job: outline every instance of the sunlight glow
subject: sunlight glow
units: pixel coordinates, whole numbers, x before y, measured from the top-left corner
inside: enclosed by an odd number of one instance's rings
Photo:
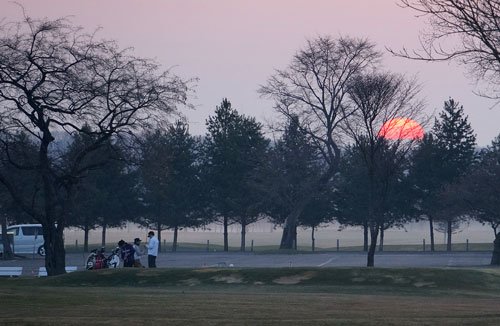
[[[412,140],[417,139],[422,139],[424,135],[424,131],[420,124],[412,119],[406,118],[394,118],[384,123],[379,132],[377,136],[391,140],[410,139]]]

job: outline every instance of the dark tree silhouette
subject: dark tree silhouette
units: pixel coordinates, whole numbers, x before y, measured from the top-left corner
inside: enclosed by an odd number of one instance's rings
[[[395,177],[405,163],[409,152],[417,140],[414,136],[401,131],[398,139],[390,140],[386,139],[381,131],[384,126],[393,119],[402,118],[421,121],[422,109],[422,102],[418,99],[419,87],[414,80],[410,80],[400,75],[389,73],[372,72],[365,74],[360,74],[350,81],[347,92],[352,103],[353,110],[349,118],[344,120],[344,130],[351,137],[355,144],[354,150],[359,152],[359,156],[366,170],[367,191],[366,196],[367,207],[366,220],[370,233],[370,244],[367,257],[367,266],[374,266],[374,258],[379,232],[391,224],[386,218],[392,220],[394,216],[390,214],[387,206],[389,195],[393,190]],[[392,130],[385,130],[386,134]]]
[[[494,246],[491,263],[493,265],[500,265],[500,199],[500,136],[497,136],[488,147],[480,152],[478,161],[462,179],[455,186],[453,195],[455,202],[467,206],[465,212],[480,222],[488,225],[492,228],[494,235]]]
[[[446,188],[457,181],[469,171],[475,157],[475,146],[476,137],[473,130],[464,113],[463,108],[460,104],[452,99],[450,99],[444,103],[443,111],[439,115],[439,119],[436,119],[433,129],[437,144],[439,156],[438,162],[442,163],[438,176],[441,181],[441,190],[445,196]],[[453,224],[457,223],[462,215],[460,209],[454,210],[444,203],[446,202],[440,200],[440,204],[436,212],[439,218],[447,223],[447,251],[451,251]]]
[[[220,106],[216,107],[215,115],[209,117],[206,123],[208,131],[204,147],[205,168],[207,181],[210,185],[210,199],[215,217],[221,220],[224,230],[224,250],[228,252],[228,226],[232,223],[239,223],[241,227],[241,250],[245,251],[245,238],[247,225],[254,222],[263,215],[259,214],[261,210],[256,203],[256,195],[251,185],[251,179],[261,162],[268,144],[261,131],[262,127],[255,119],[241,115],[233,108],[228,100],[224,99]]]
[[[347,84],[353,77],[374,66],[380,58],[380,53],[375,50],[373,44],[366,40],[346,37],[335,39],[328,37],[320,37],[307,41],[306,46],[295,54],[289,66],[283,70],[277,70],[259,90],[261,95],[274,101],[276,111],[288,120],[296,116],[300,118],[300,130],[308,136],[329,167],[318,181],[318,188],[328,182],[338,169],[340,156],[340,131],[339,124],[351,114],[353,108],[347,103]],[[284,227],[284,248],[292,249],[294,237],[294,228],[300,215],[314,194],[314,191],[304,194],[301,199],[294,203],[293,208],[287,217]]]
[[[427,133],[411,155],[409,171],[409,177],[411,186],[411,191],[414,201],[413,205],[415,209],[416,218],[426,218],[429,222],[430,250],[435,252],[435,241],[434,234],[436,214],[435,214],[439,207],[439,194],[442,188],[441,179],[441,173],[444,163],[437,143],[432,133]]]
[[[73,200],[68,218],[68,225],[82,229],[84,233],[84,252],[88,252],[88,240],[90,231],[102,226],[101,245],[106,246],[106,231],[108,227],[124,226],[126,220],[131,220],[131,213],[136,205],[136,197],[133,190],[136,179],[125,161],[125,152],[118,144],[113,144],[109,140],[85,159],[90,163],[97,164],[96,168],[89,170],[80,176],[80,181],[75,189],[75,196]],[[93,136],[87,132],[75,135],[63,158],[70,164],[78,154],[94,141]]]
[[[29,200],[36,196],[37,194],[35,185],[39,182],[35,173],[22,167],[33,165],[36,160],[36,155],[37,149],[26,133],[21,133],[13,135],[8,135],[8,137],[0,139],[0,173],[8,175],[17,183],[22,184],[31,185],[31,187],[26,187],[20,196]],[[0,218],[2,227],[1,234],[7,235],[7,227],[9,223],[33,222],[33,218],[28,215],[19,207],[2,183],[0,186]],[[9,243],[9,238],[6,236],[2,236],[3,252],[3,259],[9,259],[13,258],[12,243]],[[17,164],[12,164],[13,160]]]
[[[140,214],[140,224],[156,227],[158,237],[161,241],[161,231],[169,229],[174,230],[172,251],[177,251],[178,231],[186,227],[198,227],[204,223],[201,212],[204,205],[199,165],[197,159],[199,144],[195,138],[190,135],[187,124],[182,121],[178,121],[165,131],[159,130],[146,135],[142,143],[142,156],[139,170],[140,178],[140,189],[143,206]]]
[[[421,34],[421,49],[415,50],[390,51],[396,55],[418,60],[437,61],[455,60],[467,67],[469,72],[475,79],[488,81],[495,89],[500,79],[500,3],[496,0],[400,0],[401,6],[415,11],[419,16],[427,20],[430,28]],[[498,99],[498,95],[492,96]]]
[[[48,275],[65,274],[65,254],[63,234],[71,202],[80,176],[97,164],[86,161],[86,157],[103,146],[110,138],[139,128],[148,122],[165,120],[179,105],[185,103],[188,89],[184,81],[168,72],[161,72],[157,63],[132,56],[129,50],[122,51],[113,41],[96,41],[95,35],[88,35],[65,19],[49,20],[38,20],[26,17],[22,22],[0,24],[0,122],[2,134],[26,132],[37,145],[37,161],[30,166],[24,166],[38,175],[40,181],[35,205],[21,195],[24,185],[16,183],[9,175],[0,173],[0,180],[20,207],[42,225],[45,242],[45,263]],[[58,136],[57,132],[71,134],[85,132],[84,125],[89,127],[94,140],[62,169],[60,156],[53,144]]]
[[[266,213],[274,224],[284,225],[287,217],[292,211],[294,206],[304,195],[314,191],[318,193],[313,196],[318,200],[319,192],[316,188],[316,183],[325,169],[322,163],[321,157],[306,135],[301,131],[299,117],[292,117],[286,126],[283,134],[268,151],[265,163],[255,176],[255,187],[261,193]],[[318,217],[310,208],[306,216],[310,217],[306,226],[317,227],[321,222],[322,217]],[[289,226],[294,236],[295,247],[297,244],[296,239],[297,227],[303,224],[306,213],[300,215],[294,225],[291,220]],[[280,249],[287,249],[287,232],[283,232]],[[310,205],[314,206],[312,198]]]

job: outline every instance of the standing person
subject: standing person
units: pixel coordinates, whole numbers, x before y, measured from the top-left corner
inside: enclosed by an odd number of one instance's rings
[[[141,239],[137,238],[135,238],[133,247],[134,249],[134,267],[144,267],[141,262],[141,258],[144,254],[144,252],[142,248],[141,247]]]
[[[156,268],[156,258],[158,254],[158,250],[159,242],[153,231],[150,231],[148,234],[149,241],[147,245],[148,253],[148,267],[151,268]]]
[[[118,243],[119,249],[120,247],[121,257],[124,262],[124,267],[133,267],[134,263],[134,250],[133,246],[121,239]]]

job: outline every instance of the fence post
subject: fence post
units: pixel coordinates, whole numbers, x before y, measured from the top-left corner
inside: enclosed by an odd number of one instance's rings
[[[336,244],[336,250],[338,253],[339,249],[339,239],[337,239]]]
[[[253,252],[254,246],[254,240],[251,240],[251,252]]]
[[[426,250],[425,237],[423,240],[423,250],[425,253]]]
[[[78,249],[78,241],[76,238],[75,243],[75,249]]]
[[[469,249],[469,239],[466,239],[466,250],[468,253]]]
[[[167,252],[166,241],[164,238],[163,243],[164,252]]]

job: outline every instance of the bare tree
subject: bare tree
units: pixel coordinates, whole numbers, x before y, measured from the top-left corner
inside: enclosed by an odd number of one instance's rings
[[[356,75],[376,64],[380,57],[380,53],[376,51],[374,45],[367,40],[345,37],[334,39],[330,37],[320,37],[307,41],[306,46],[295,54],[289,66],[283,70],[277,70],[268,80],[266,85],[260,87],[259,92],[263,97],[274,100],[275,104],[274,108],[289,121],[293,121],[294,117],[298,117],[301,122],[299,128],[311,141],[321,154],[328,167],[317,182],[310,183],[316,187],[327,182],[338,168],[339,163],[341,138],[339,125],[351,112],[346,100],[347,83]],[[301,199],[295,203],[285,222],[283,235],[280,247],[284,249],[292,249],[293,245],[295,227],[299,216],[313,196],[314,190],[305,192]]]
[[[37,173],[40,179],[35,198],[29,201],[19,195],[24,185],[15,183],[6,174],[0,174],[0,179],[21,208],[42,225],[46,250],[45,264],[49,275],[65,273],[65,255],[63,233],[76,185],[84,173],[102,163],[86,159],[94,152],[103,146],[109,139],[122,133],[131,133],[153,119],[163,121],[181,104],[186,102],[187,83],[168,72],[159,72],[159,66],[154,62],[132,56],[128,50],[120,50],[113,41],[95,41],[95,35],[88,35],[65,19],[49,20],[36,20],[26,16],[23,21],[16,23],[6,23],[0,26],[0,122],[2,137],[21,132],[27,132],[38,146],[37,161],[29,166],[11,160],[11,164]],[[91,133],[93,141],[88,144],[68,163],[62,164],[62,156],[53,145],[60,134]]]
[[[484,224],[489,225],[492,229],[494,237],[494,244],[491,262],[492,265],[500,265],[500,231],[499,233],[500,222],[500,136],[497,136],[488,147],[480,151],[478,160],[469,173],[462,178],[459,182],[452,185],[451,193],[453,205],[464,206],[466,214]]]
[[[390,195],[394,190],[398,175],[412,146],[418,138],[417,134],[412,134],[412,130],[405,131],[405,126],[390,121],[402,121],[421,120],[423,104],[418,98],[420,88],[416,81],[397,74],[387,73],[370,72],[356,77],[349,83],[348,94],[354,109],[348,119],[344,120],[343,128],[355,143],[354,149],[358,151],[366,171],[367,179],[367,218],[370,234],[370,244],[367,259],[367,266],[374,266],[374,256],[379,233],[392,218],[390,212]],[[388,134],[397,135],[396,139],[386,139],[386,135]],[[386,127],[401,129],[396,132]]]
[[[475,79],[487,81],[496,86],[500,80],[500,2],[496,0],[400,0],[401,7],[412,9],[418,13],[420,17],[426,17],[431,28],[421,34],[421,49],[410,51],[406,49],[399,51],[389,50],[394,54],[408,58],[429,61],[440,61],[455,60],[467,66],[469,72]]]

